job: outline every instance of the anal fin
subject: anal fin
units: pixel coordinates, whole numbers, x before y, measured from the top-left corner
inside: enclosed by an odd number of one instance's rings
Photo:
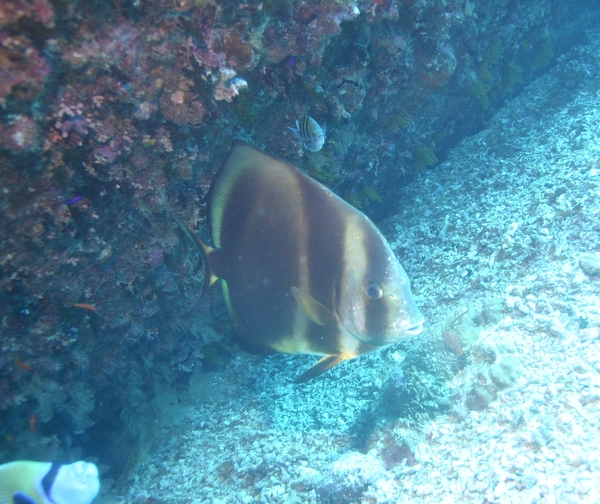
[[[296,383],[302,383],[310,380],[322,374],[338,364],[349,357],[342,354],[337,354],[333,355],[328,355],[324,357],[320,360],[314,365],[293,381]]]

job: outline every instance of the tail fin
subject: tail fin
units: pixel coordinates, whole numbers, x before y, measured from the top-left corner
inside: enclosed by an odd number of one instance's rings
[[[210,262],[215,262],[210,259],[218,250],[207,245],[186,225],[176,216],[173,213],[172,216],[186,235],[194,244],[201,254],[203,259],[204,271],[204,275],[201,288],[200,297],[203,297],[206,292],[219,278],[214,272]]]

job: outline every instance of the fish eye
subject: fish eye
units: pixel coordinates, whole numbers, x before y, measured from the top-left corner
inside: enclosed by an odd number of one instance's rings
[[[368,297],[375,300],[383,297],[383,289],[377,284],[372,282],[368,284],[367,284],[365,288],[365,292]]]

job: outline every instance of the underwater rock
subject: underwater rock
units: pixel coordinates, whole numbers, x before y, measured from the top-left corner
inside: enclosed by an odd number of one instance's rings
[[[474,374],[472,387],[467,396],[466,404],[469,409],[480,411],[484,409],[497,398],[498,393],[515,385],[522,372],[521,363],[516,346],[511,338],[505,335],[496,335],[492,338],[487,338],[475,346],[480,359],[486,359],[492,363],[482,362]]]
[[[579,265],[583,272],[590,276],[600,276],[600,258],[596,255],[588,255],[590,256],[582,257],[579,261]]]
[[[495,363],[490,368],[489,375],[493,383],[501,390],[508,388],[514,385],[522,372],[520,360],[517,355],[509,354],[505,354],[498,357]]]
[[[397,486],[390,478],[380,459],[370,453],[364,454],[357,452],[349,452],[342,455],[328,466],[312,483],[323,502],[362,502],[366,492],[373,492],[382,494],[387,493],[385,482],[394,487],[389,489],[389,496],[397,495]],[[392,502],[385,499],[381,499],[376,502]]]

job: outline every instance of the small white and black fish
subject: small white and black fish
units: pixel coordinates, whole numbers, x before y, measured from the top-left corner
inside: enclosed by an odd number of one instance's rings
[[[326,128],[322,128],[315,120],[307,115],[304,115],[300,121],[296,120],[296,128],[288,127],[302,143],[305,149],[314,152],[320,151],[324,144],[325,138]]]
[[[0,465],[0,504],[90,504],[98,494],[100,486],[97,467],[92,463],[80,461],[69,464],[64,464],[19,460]]]
[[[205,269],[202,294],[217,280],[221,280],[224,297],[241,346],[252,353],[271,353],[275,352],[320,355],[324,357],[295,381],[300,382],[312,379],[341,362],[401,341],[422,331],[424,319],[411,294],[409,279],[382,234],[368,218],[325,187],[292,166],[246,145],[234,145],[224,165],[214,178],[209,195],[211,234],[214,248],[207,245],[181,223],[183,229],[203,254]]]

